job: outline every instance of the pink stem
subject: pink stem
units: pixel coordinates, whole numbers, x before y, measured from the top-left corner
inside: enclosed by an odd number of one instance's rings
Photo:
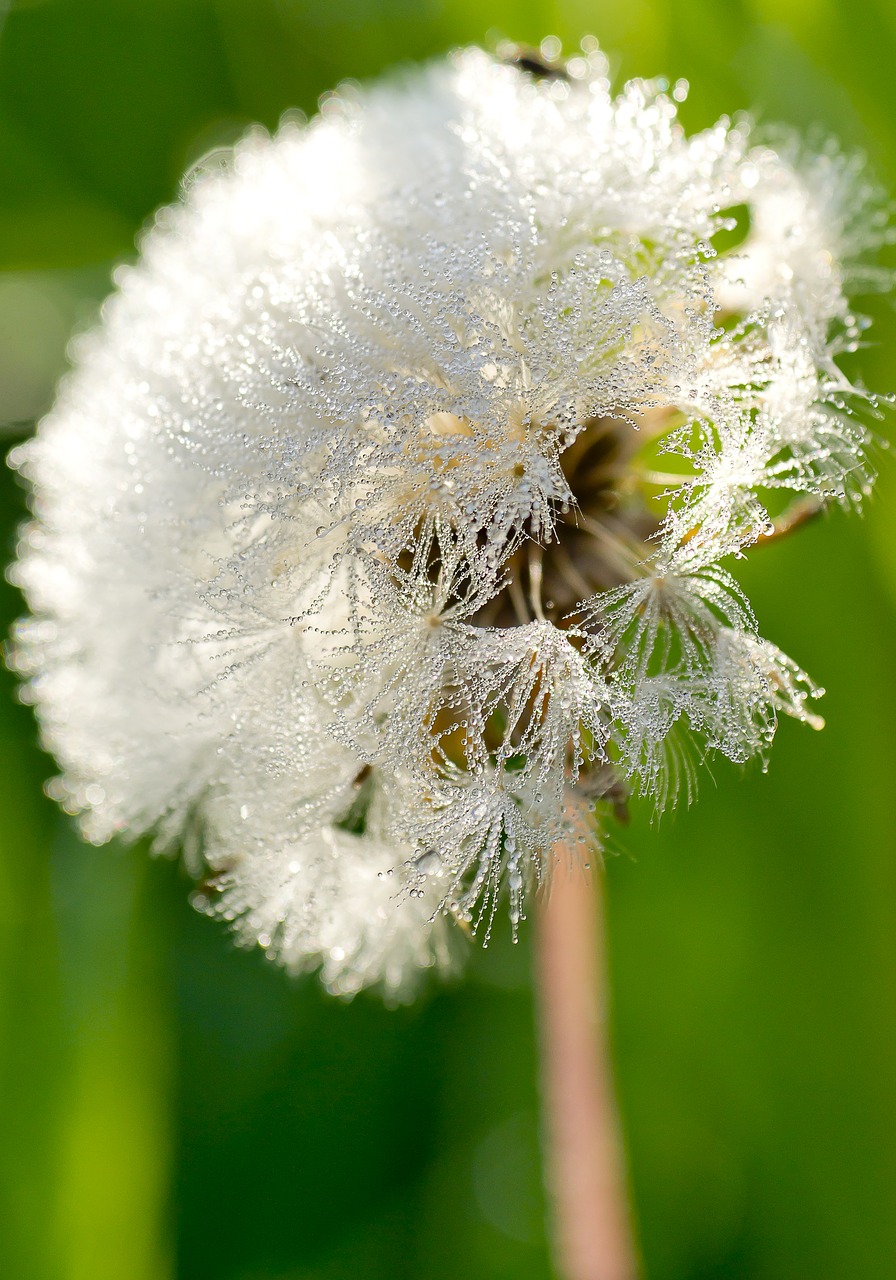
[[[607,1042],[603,953],[596,873],[584,871],[564,845],[556,847],[556,863],[548,893],[539,903],[536,966],[540,997],[542,1076],[548,1187],[553,1202],[558,1273],[562,1280],[636,1280],[638,1270],[626,1191],[624,1165]]]

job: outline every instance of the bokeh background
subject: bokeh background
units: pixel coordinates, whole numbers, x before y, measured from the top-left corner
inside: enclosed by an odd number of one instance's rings
[[[489,951],[474,953],[465,980],[395,1012],[366,996],[346,1005],[232,947],[223,929],[190,911],[182,870],[137,850],[85,848],[40,790],[53,766],[37,749],[32,721],[3,672],[0,714],[0,1271],[11,1280],[450,1280],[547,1280],[551,1275],[540,1183],[529,939],[512,948],[503,929]],[[828,687],[825,733],[783,723],[768,774],[717,764],[696,805],[655,826],[637,805],[630,828],[614,832],[606,876],[613,989],[612,1028],[632,1187],[648,1280],[890,1280],[896,1273],[896,651],[896,466],[882,449],[880,488],[863,521],[837,513],[752,557],[743,576],[766,632]],[[257,120],[272,128],[287,107],[311,112],[324,89],[469,41],[598,35],[622,78],[639,74],[687,78],[692,92],[681,113],[691,128],[738,109],[829,133],[867,152],[874,173],[896,194],[896,7],[887,0],[351,0],[26,0],[8,7],[0,36],[0,412],[5,445],[23,437],[50,401],[71,332],[91,322],[115,261],[133,256],[135,234],[157,205],[177,196],[182,171]],[[874,388],[896,389],[896,324],[889,300],[864,303],[877,322],[855,365]],[[24,498],[11,473],[0,475],[4,549],[11,550]],[[3,633],[21,608],[15,591],[2,586]]]

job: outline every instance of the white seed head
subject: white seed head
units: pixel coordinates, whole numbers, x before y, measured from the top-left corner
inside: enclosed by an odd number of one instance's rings
[[[374,983],[399,1000],[421,969],[450,963],[452,918],[489,925],[505,888],[515,928],[527,891],[549,873],[556,843],[579,839],[581,805],[637,791],[662,803],[692,781],[687,739],[741,761],[768,748],[780,710],[816,725],[808,677],[758,634],[753,612],[723,562],[767,537],[789,499],[856,504],[871,483],[859,410],[875,404],[836,364],[862,331],[844,293],[875,233],[859,229],[869,191],[857,165],[831,151],[807,158],[791,142],[756,144],[746,121],[687,137],[660,87],[636,81],[611,97],[604,57],[590,43],[563,74],[544,78],[471,49],[370,89],[332,95],[314,122],[247,136],[224,171],[195,173],[180,205],[162,211],[91,333],[79,339],[56,405],[13,461],[30,483],[34,507],[14,572],[32,612],[18,627],[14,659],[63,773],[50,787],[93,841],[153,831],[158,845],[186,848],[205,876],[195,900],[294,971],[320,965],[326,985],[343,994]]]

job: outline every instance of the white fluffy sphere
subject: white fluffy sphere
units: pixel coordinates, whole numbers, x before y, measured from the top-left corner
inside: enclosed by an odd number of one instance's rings
[[[314,122],[247,136],[224,171],[199,173],[143,240],[138,265],[121,269],[97,329],[79,339],[56,405],[14,460],[32,486],[34,519],[24,532],[16,574],[33,615],[20,625],[15,656],[62,774],[51,787],[93,841],[153,831],[160,846],[186,846],[210,871],[197,899],[295,970],[320,964],[328,987],[347,994],[373,982],[399,998],[419,968],[448,963],[450,917],[490,919],[505,883],[515,921],[529,888],[583,824],[579,796],[612,798],[633,787],[662,800],[678,780],[681,735],[741,760],[767,746],[779,709],[810,719],[804,673],[758,635],[750,608],[722,562],[769,535],[780,494],[853,503],[868,486],[859,395],[835,363],[860,330],[846,300],[860,174],[832,152],[801,160],[796,148],[755,145],[744,121],[687,138],[660,87],[636,82],[612,98],[602,57],[592,46],[561,75],[540,79],[473,49],[365,91],[333,96]],[[712,241],[738,224],[739,244],[719,255]]]

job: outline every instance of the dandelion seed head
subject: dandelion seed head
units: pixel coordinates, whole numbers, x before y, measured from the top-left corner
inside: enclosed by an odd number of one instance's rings
[[[745,120],[686,136],[676,115],[687,88],[634,81],[612,96],[604,56],[591,41],[566,64],[555,48],[501,59],[470,49],[372,87],[329,95],[315,121],[247,135],[227,166],[193,172],[179,204],[160,212],[135,265],[119,269],[99,326],[79,339],[56,405],[12,460],[30,483],[33,508],[14,572],[31,612],[18,626],[13,660],[62,771],[51,790],[94,841],[152,832],[158,848],[184,847],[204,881],[195,901],[294,972],[319,967],[326,987],[343,995],[377,983],[391,1000],[406,998],[419,971],[451,965],[453,918],[488,934],[502,893],[516,929],[529,891],[550,874],[554,846],[582,838],[582,807],[635,791],[662,805],[694,787],[689,741],[739,761],[767,752],[779,712],[818,725],[810,700],[820,692],[793,662],[765,640],[729,565],[767,535],[789,495],[855,506],[869,487],[867,397],[837,364],[862,330],[846,290],[881,281],[863,262],[882,232],[860,164],[828,148],[811,157],[789,140],[756,143]],[[734,230],[735,248],[718,250],[719,232]]]

